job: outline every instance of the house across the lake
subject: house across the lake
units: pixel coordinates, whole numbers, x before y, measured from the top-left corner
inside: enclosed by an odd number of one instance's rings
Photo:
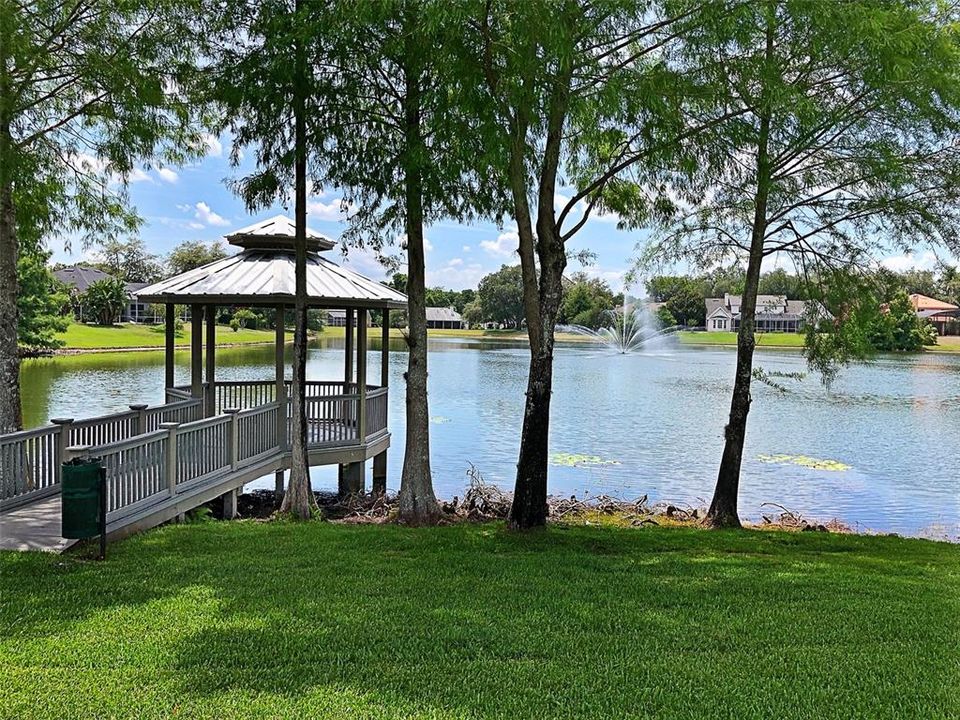
[[[426,307],[426,314],[427,328],[432,329],[463,329],[467,327],[467,323],[463,319],[461,315],[453,308]]]
[[[91,319],[84,316],[83,295],[93,283],[114,277],[103,271],[93,267],[79,265],[65,267],[53,272],[54,277],[68,288],[75,317],[78,321],[83,322]],[[139,302],[136,296],[137,292],[149,283],[126,283],[125,288],[127,295],[128,303],[118,319],[122,322],[148,323],[153,324],[158,323],[161,319],[151,304]]]
[[[919,317],[929,320],[936,329],[939,335],[960,334],[960,308],[956,305],[917,293],[909,294],[910,302]]]
[[[807,301],[791,300],[781,295],[757,295],[756,332],[784,332],[793,333],[802,331],[809,314]],[[706,309],[706,328],[708,332],[739,331],[741,310],[741,296],[725,294],[723,298],[709,298],[705,299]],[[831,319],[831,315],[821,303],[816,302],[814,312],[818,319]]]

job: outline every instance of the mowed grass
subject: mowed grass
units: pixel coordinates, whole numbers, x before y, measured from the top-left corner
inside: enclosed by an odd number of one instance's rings
[[[928,351],[947,352],[953,352],[960,353],[960,336],[942,336],[938,338],[937,345],[927,348]]]
[[[711,332],[695,332],[681,331],[676,334],[682,344],[697,345],[724,345],[737,346],[737,333],[721,331]],[[757,346],[782,347],[793,347],[802,348],[804,344],[804,333],[787,333],[765,332],[756,334]]]
[[[509,535],[498,525],[462,525],[431,529],[244,521],[166,527],[112,546],[106,563],[37,554],[0,554],[0,718],[621,718],[956,718],[960,710],[960,547],[896,538],[650,528],[628,530],[556,527],[528,536]]]
[[[76,323],[71,323],[65,332],[57,335],[58,339],[63,340],[65,349],[102,349],[150,347],[163,347],[165,343],[164,326],[153,326],[123,323],[111,326],[99,326]],[[274,341],[274,330],[264,330],[242,329],[235,332],[227,326],[218,325],[216,329],[217,344],[226,344],[269,343]],[[191,323],[185,323],[182,331],[176,338],[176,345],[190,345]]]

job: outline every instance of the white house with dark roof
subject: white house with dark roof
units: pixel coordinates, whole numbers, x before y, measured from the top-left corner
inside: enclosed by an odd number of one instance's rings
[[[463,329],[467,327],[467,323],[463,319],[461,315],[453,308],[431,307],[426,307],[426,315],[427,327],[431,329]]]
[[[803,330],[805,322],[810,316],[811,312],[818,320],[832,318],[829,312],[820,302],[814,302],[812,309],[807,301],[791,300],[781,295],[757,295],[756,330],[760,332],[799,332]],[[705,299],[706,309],[706,328],[708,332],[737,331],[740,325],[741,305],[741,296],[725,294],[723,298],[709,298]]]
[[[87,266],[78,265],[65,267],[53,272],[54,277],[68,288],[76,319],[82,322],[86,319],[84,314],[83,295],[93,283],[114,277],[99,269]],[[141,281],[140,283],[125,283],[125,288],[128,300],[128,304],[118,319],[122,322],[149,323],[157,323],[160,319],[154,309],[150,304],[140,302],[137,297],[137,292],[149,284]]]

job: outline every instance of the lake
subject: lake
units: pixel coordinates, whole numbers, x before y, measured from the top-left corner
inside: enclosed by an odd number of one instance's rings
[[[741,513],[746,519],[777,511],[760,505],[771,501],[819,522],[837,518],[856,528],[956,539],[960,533],[960,356],[929,354],[880,358],[845,370],[829,390],[812,374],[801,381],[783,380],[785,393],[755,381],[741,480]],[[675,347],[648,353],[615,355],[585,344],[565,344],[557,348],[551,435],[550,492],[581,497],[604,493],[627,499],[647,495],[650,500],[697,506],[709,502],[721,453],[735,360],[734,349]],[[430,339],[431,452],[435,488],[439,497],[462,495],[470,462],[490,481],[512,488],[522,418],[528,351],[524,343],[441,337]],[[22,375],[25,426],[32,427],[61,416],[78,418],[124,410],[129,402],[161,403],[163,399],[163,352],[78,355],[24,361]],[[403,374],[406,364],[402,341],[392,341],[391,363],[389,487],[398,489],[403,447]],[[269,379],[273,373],[273,347],[260,346],[218,350],[218,379]],[[312,380],[342,377],[343,339],[320,339],[310,347],[308,375]],[[805,362],[797,351],[758,350],[757,363],[769,372],[806,372]],[[316,489],[336,488],[335,468],[316,468],[312,477]],[[369,358],[371,380],[379,379],[379,346],[373,341]],[[178,353],[177,383],[188,383],[188,353]],[[272,477],[257,484],[272,488]]]

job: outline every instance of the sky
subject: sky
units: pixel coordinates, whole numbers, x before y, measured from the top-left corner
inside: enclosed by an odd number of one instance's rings
[[[245,157],[238,168],[229,163],[229,135],[218,138],[207,137],[205,157],[186,167],[139,168],[129,177],[131,201],[144,221],[140,234],[150,252],[164,257],[179,243],[193,239],[213,243],[230,232],[280,213],[293,214],[279,205],[252,216],[227,186],[227,181],[241,176],[252,168],[252,161]],[[454,289],[475,288],[482,277],[506,264],[518,264],[516,226],[498,227],[492,223],[462,224],[442,222],[426,228],[427,285]],[[622,284],[638,246],[647,236],[645,231],[619,231],[615,214],[590,218],[567,247],[571,254],[588,249],[596,258],[586,267],[571,259],[568,274],[580,270],[607,281],[614,291],[628,290]],[[332,239],[339,239],[346,227],[339,193],[330,189],[318,189],[308,198],[308,226]],[[328,257],[377,280],[387,278],[386,270],[369,250],[348,248],[343,256],[340,249],[328,250]],[[900,271],[914,267],[934,269],[938,257],[928,249],[912,255],[892,254],[880,260],[890,268]],[[50,242],[54,262],[70,263],[96,259],[96,248],[83,249],[79,243]],[[572,190],[557,195],[557,208],[564,206]],[[399,254],[399,245],[394,238],[392,253]]]

